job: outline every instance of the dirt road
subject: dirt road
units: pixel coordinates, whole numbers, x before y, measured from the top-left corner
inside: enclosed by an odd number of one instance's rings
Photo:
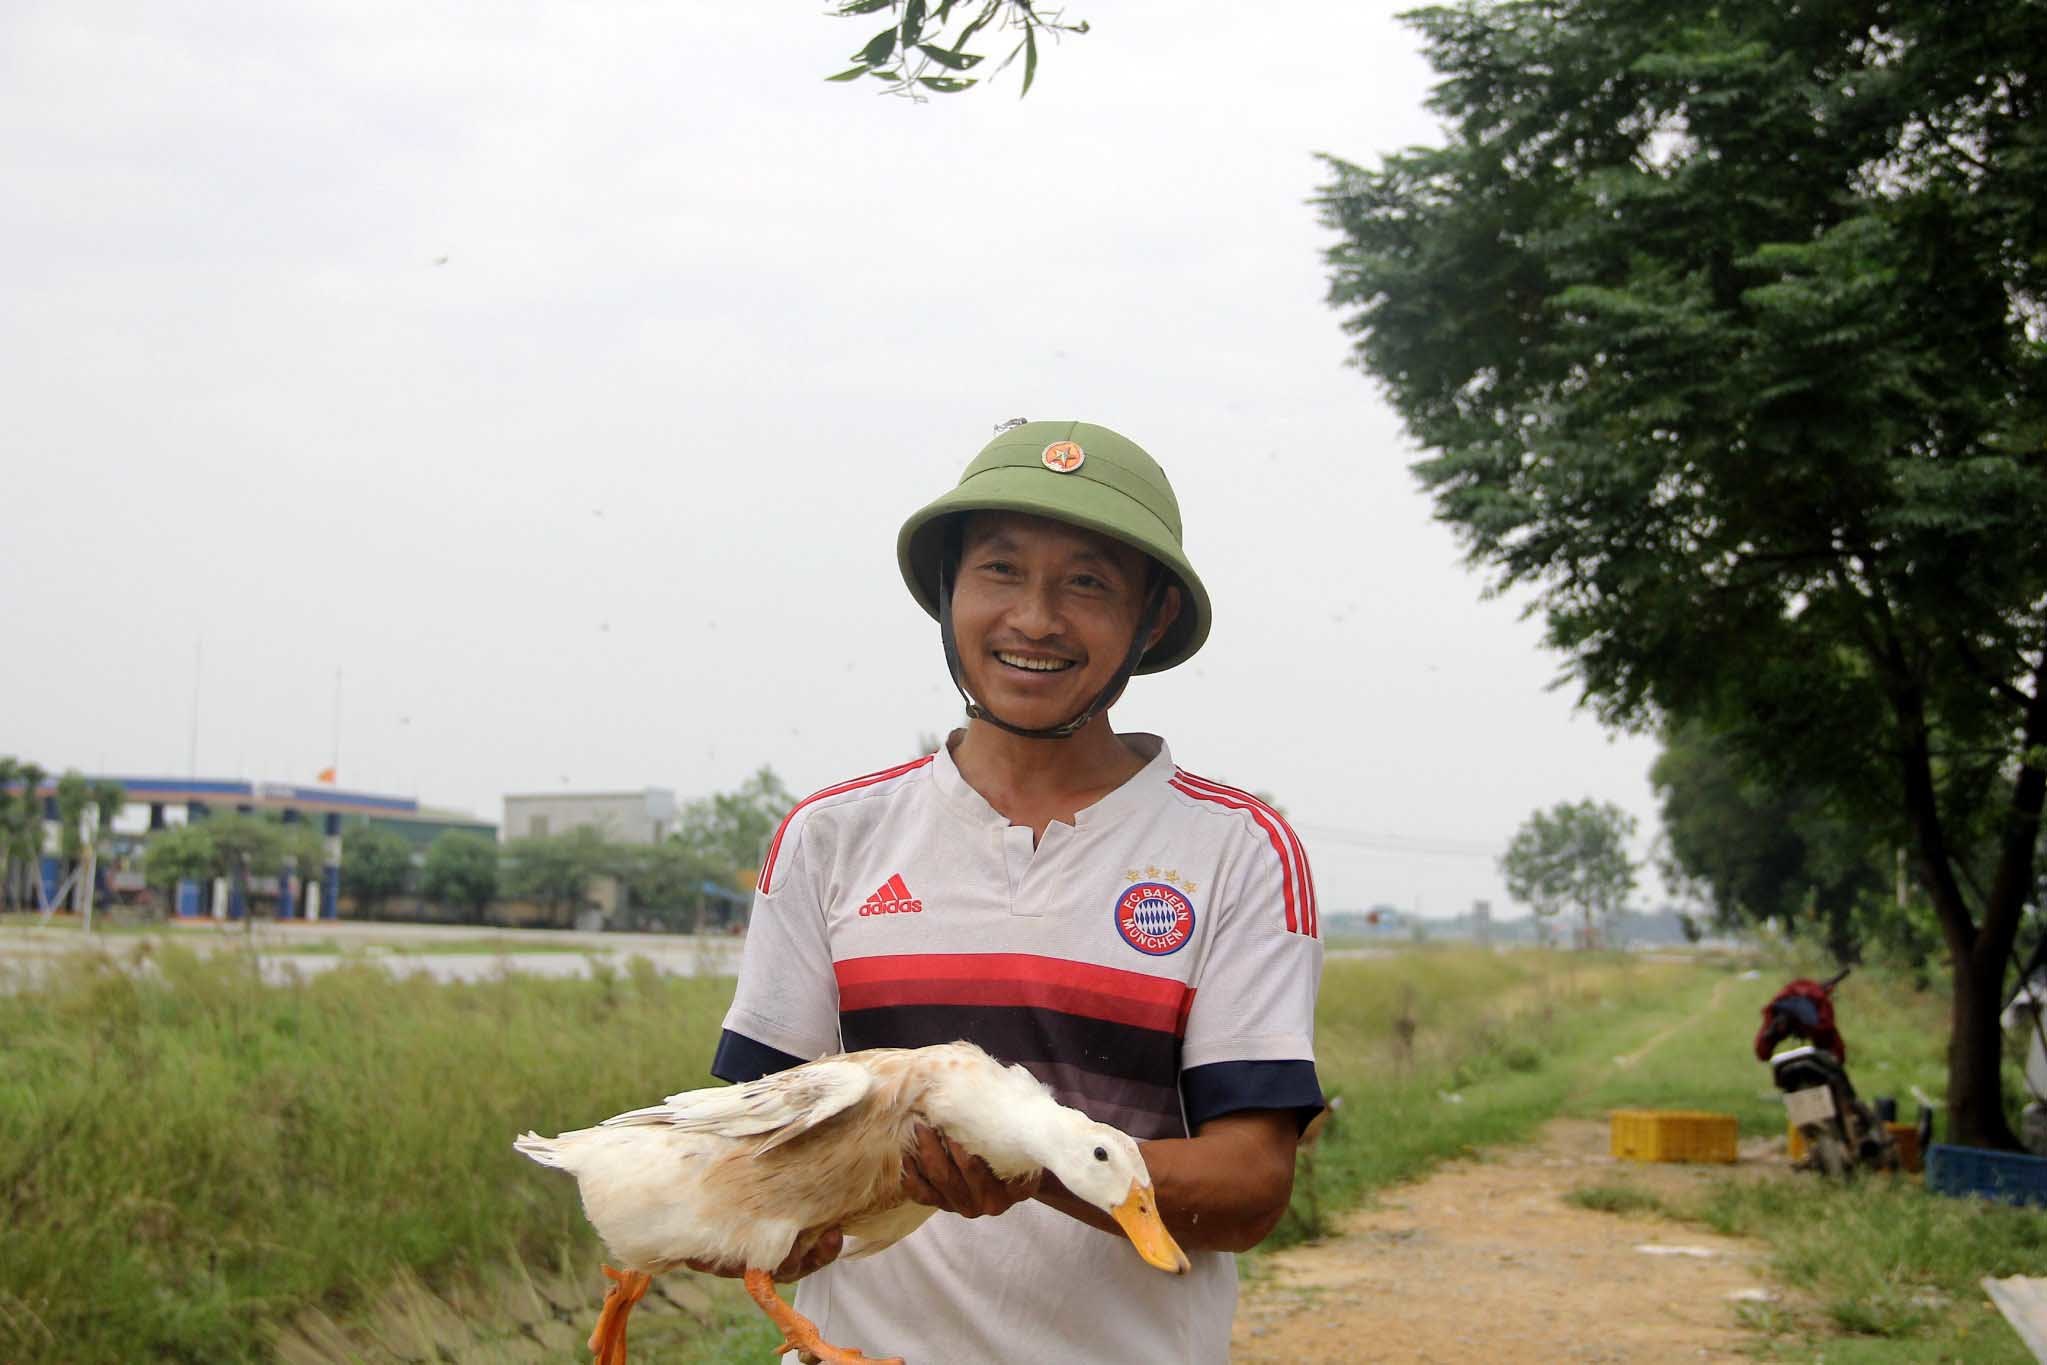
[[[1711,1235],[1684,1223],[1582,1209],[1565,1198],[1575,1188],[1623,1183],[1677,1200],[1700,1182],[1725,1175],[1731,1168],[1617,1163],[1608,1154],[1608,1126],[1600,1121],[1556,1120],[1536,1143],[1446,1165],[1420,1182],[1387,1190],[1375,1206],[1342,1217],[1338,1236],[1271,1256],[1266,1273],[1246,1285],[1237,1315],[1232,1354],[1234,1365],[1302,1365],[1369,1360],[1385,1365],[1463,1362],[1691,1362],[1739,1358],[1747,1334],[1740,1319],[1743,1300],[1776,1293],[1761,1274],[1762,1246]],[[1774,1164],[1765,1141],[1734,1170],[1762,1176]]]

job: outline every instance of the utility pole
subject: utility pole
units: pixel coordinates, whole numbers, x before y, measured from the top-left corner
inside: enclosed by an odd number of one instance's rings
[[[331,769],[335,776],[336,785],[339,780],[339,760],[341,744],[341,714],[342,670],[338,665],[335,671]]]
[[[201,676],[201,667],[203,659],[203,636],[195,640],[195,658],[188,746],[188,777],[196,779]]]

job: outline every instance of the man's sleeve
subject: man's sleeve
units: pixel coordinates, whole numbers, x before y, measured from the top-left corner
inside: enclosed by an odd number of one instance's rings
[[[1183,1039],[1181,1091],[1190,1131],[1223,1114],[1249,1109],[1291,1111],[1302,1127],[1324,1106],[1314,1062],[1313,1030],[1324,950],[1314,930],[1312,882],[1298,841],[1280,824],[1273,832],[1272,846],[1258,846],[1210,907],[1216,930],[1207,950]]]
[[[737,987],[711,1069],[715,1076],[738,1084],[838,1050],[838,997],[823,912],[809,869],[802,837],[805,814],[799,812],[784,835],[785,845],[769,885],[757,889],[743,950]]]

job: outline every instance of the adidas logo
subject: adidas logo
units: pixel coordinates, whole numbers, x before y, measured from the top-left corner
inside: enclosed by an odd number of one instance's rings
[[[921,913],[924,908],[923,902],[913,897],[900,874],[895,874],[867,899],[858,912],[862,916],[914,913]]]

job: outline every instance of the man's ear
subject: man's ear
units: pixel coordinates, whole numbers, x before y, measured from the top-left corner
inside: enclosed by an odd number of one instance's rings
[[[1162,598],[1158,619],[1146,644],[1146,652],[1158,644],[1180,614],[1182,603],[1181,589],[1176,585],[1169,585]]]

